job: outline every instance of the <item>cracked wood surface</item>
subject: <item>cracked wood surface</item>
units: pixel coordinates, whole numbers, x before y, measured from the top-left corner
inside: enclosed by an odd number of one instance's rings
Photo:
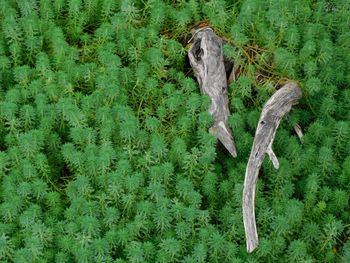
[[[202,94],[207,94],[211,99],[211,104],[209,108],[209,112],[213,117],[214,122],[213,125],[209,130],[210,133],[214,134],[230,153],[233,157],[237,157],[236,148],[233,139],[231,130],[228,125],[228,117],[230,114],[228,105],[227,82],[227,77],[224,62],[222,45],[222,40],[218,37],[215,34],[211,28],[202,28],[194,32],[191,40],[193,40],[193,44],[189,50],[188,53],[189,60],[199,84],[200,88]]]
[[[258,176],[265,154],[267,153],[274,166],[277,170],[279,167],[279,163],[277,158],[272,149],[272,146],[276,132],[282,117],[289,112],[292,106],[296,104],[302,95],[300,88],[294,83],[287,83],[272,96],[263,107],[256,131],[251,153],[247,165],[244,183],[243,196],[243,202],[242,206],[243,210],[243,219],[245,231],[247,251],[250,252],[254,251],[258,243],[258,237],[255,218],[254,201],[255,197],[256,183]]]

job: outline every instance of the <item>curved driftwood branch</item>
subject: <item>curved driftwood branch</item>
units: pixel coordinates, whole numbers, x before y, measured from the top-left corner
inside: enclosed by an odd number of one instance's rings
[[[209,95],[212,102],[209,109],[209,113],[213,116],[214,122],[213,126],[208,130],[217,137],[234,158],[237,156],[235,145],[232,137],[232,133],[227,123],[229,114],[227,87],[227,78],[224,63],[222,44],[222,40],[218,37],[215,34],[211,28],[202,28],[194,32],[191,40],[193,40],[193,44],[188,52],[189,60],[200,86],[201,93]]]
[[[254,201],[255,197],[256,182],[258,177],[259,170],[263,161],[265,155],[267,153],[275,168],[278,169],[279,163],[277,158],[272,149],[272,144],[278,127],[282,117],[289,112],[292,106],[298,102],[302,95],[300,88],[294,83],[288,83],[276,92],[266,103],[262,111],[256,131],[252,149],[247,166],[245,177],[243,193],[243,217],[246,239],[247,251],[252,252],[257,246],[258,242],[258,238],[255,219]]]

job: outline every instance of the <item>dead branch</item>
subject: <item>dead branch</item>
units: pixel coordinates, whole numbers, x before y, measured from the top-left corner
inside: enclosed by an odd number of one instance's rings
[[[294,129],[296,133],[299,138],[301,143],[303,143],[303,132],[299,124],[295,124],[294,127]]]
[[[224,62],[222,46],[222,40],[218,37],[215,34],[211,28],[202,28],[193,32],[193,37],[190,39],[193,40],[193,44],[189,50],[188,53],[189,60],[199,84],[200,88],[202,94],[206,94],[210,96],[212,102],[209,109],[209,113],[213,116],[214,122],[213,126],[208,130],[217,137],[234,158],[237,156],[235,145],[232,137],[232,133],[227,123],[230,114],[228,105],[227,80]],[[230,77],[233,78],[230,71]]]
[[[251,153],[247,165],[244,183],[243,196],[243,219],[245,231],[247,251],[252,252],[257,246],[258,242],[258,238],[256,226],[254,204],[256,184],[260,168],[264,158],[267,153],[274,166],[277,170],[279,167],[279,163],[277,158],[272,149],[272,146],[276,132],[282,117],[289,112],[292,106],[296,104],[302,95],[300,88],[294,83],[288,83],[276,92],[267,102],[263,108],[256,131]]]

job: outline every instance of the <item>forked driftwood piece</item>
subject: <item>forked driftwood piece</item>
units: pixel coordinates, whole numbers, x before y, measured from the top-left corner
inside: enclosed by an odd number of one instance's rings
[[[227,80],[224,62],[222,46],[222,40],[218,37],[215,34],[211,28],[202,28],[193,32],[193,44],[188,52],[189,60],[200,86],[201,93],[209,95],[211,99],[211,104],[209,108],[209,113],[213,116],[214,122],[213,126],[208,130],[217,137],[234,158],[237,156],[235,145],[232,137],[232,133],[227,123],[229,114],[227,87]]]
[[[278,127],[282,117],[289,112],[292,106],[296,104],[302,95],[300,88],[294,83],[288,83],[276,92],[266,103],[262,111],[256,131],[251,153],[247,165],[244,183],[243,196],[243,219],[245,231],[247,251],[252,252],[257,246],[258,242],[258,238],[255,219],[254,201],[255,197],[256,182],[258,177],[259,170],[262,164],[265,155],[267,153],[274,166],[277,170],[279,167],[279,163],[277,158],[272,149],[272,144]]]

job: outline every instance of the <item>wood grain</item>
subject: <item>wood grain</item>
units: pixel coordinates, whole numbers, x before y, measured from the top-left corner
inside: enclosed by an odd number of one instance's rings
[[[243,194],[243,219],[245,231],[247,251],[250,252],[254,251],[258,243],[258,237],[255,219],[254,201],[255,197],[256,183],[261,165],[265,155],[267,153],[274,166],[277,170],[279,167],[279,163],[277,158],[272,149],[272,146],[276,132],[282,117],[289,112],[292,106],[296,104],[303,94],[297,84],[293,83],[288,83],[276,92],[267,102],[263,108],[256,131],[251,153],[248,162],[245,175]]]
[[[194,31],[191,40],[193,40],[193,44],[189,50],[188,53],[189,60],[200,87],[201,93],[209,95],[211,99],[211,104],[209,108],[209,112],[213,117],[214,122],[212,127],[208,131],[214,134],[230,153],[233,157],[237,157],[236,148],[233,139],[231,130],[228,125],[228,117],[230,114],[228,105],[227,80],[224,62],[222,44],[222,40],[218,37],[215,34],[211,28],[203,28]]]

